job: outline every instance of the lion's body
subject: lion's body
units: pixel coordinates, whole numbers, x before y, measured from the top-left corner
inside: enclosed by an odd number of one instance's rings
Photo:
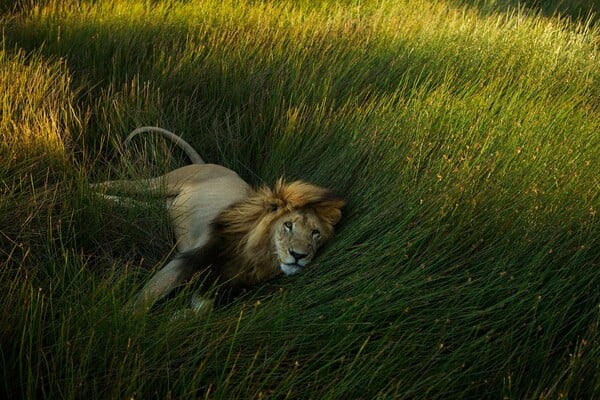
[[[133,307],[136,312],[146,310],[155,302],[189,279],[195,272],[206,270],[221,283],[234,287],[247,287],[267,280],[281,274],[291,275],[300,271],[312,260],[318,248],[333,236],[333,227],[339,221],[344,201],[333,196],[329,190],[300,181],[287,184],[280,179],[273,189],[266,187],[256,189],[250,186],[233,171],[222,166],[211,164],[193,164],[170,172],[160,177],[135,181],[110,181],[92,186],[102,191],[116,190],[129,195],[144,193],[164,196],[180,256],[176,257],[154,275],[135,299]]]

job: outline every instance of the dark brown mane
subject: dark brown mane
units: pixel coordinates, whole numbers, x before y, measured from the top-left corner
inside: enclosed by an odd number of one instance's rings
[[[213,234],[209,243],[201,249],[195,250],[191,258],[195,268],[203,269],[211,265],[212,275],[220,281],[228,282],[232,286],[250,286],[267,280],[281,273],[271,242],[272,225],[280,218],[293,210],[304,210],[308,212],[314,212],[323,223],[325,232],[322,233],[327,240],[333,233],[333,227],[341,217],[341,209],[345,203],[342,199],[335,197],[330,190],[301,181],[286,183],[280,178],[272,189],[265,186],[250,191],[248,198],[227,208],[214,220],[211,226]]]

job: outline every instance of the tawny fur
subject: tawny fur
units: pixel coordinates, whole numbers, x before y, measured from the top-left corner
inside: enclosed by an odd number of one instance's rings
[[[341,218],[345,201],[334,196],[330,190],[301,181],[286,183],[280,178],[273,187],[252,188],[233,171],[218,165],[206,164],[193,148],[175,134],[160,128],[146,127],[135,130],[128,139],[140,132],[156,132],[180,146],[196,164],[180,168],[159,177],[135,181],[109,181],[91,186],[100,192],[115,191],[129,195],[148,194],[164,196],[180,254],[155,273],[134,300],[132,310],[136,312],[146,311],[157,301],[188,280],[198,271],[205,271],[218,282],[233,287],[247,287],[267,280],[281,274],[291,275],[301,271],[314,257],[317,250],[332,237],[335,226]],[[117,196],[102,194],[103,198],[121,205],[136,204],[140,202]],[[210,304],[212,301],[201,301],[197,304]]]
[[[213,236],[209,245],[218,249],[217,254],[212,266],[219,278],[236,287],[245,287],[260,283],[283,273],[280,267],[280,261],[276,249],[277,242],[286,249],[313,247],[311,259],[318,248],[332,237],[335,225],[341,219],[341,209],[344,205],[344,201],[333,196],[329,190],[300,181],[286,183],[280,179],[273,189],[266,187],[252,190],[247,199],[233,205],[222,211],[212,224]],[[311,231],[319,231],[319,239],[316,240],[310,236],[298,234],[290,237],[287,241],[277,231],[279,224],[295,215],[301,216],[305,225],[311,220]],[[304,227],[298,224],[294,230],[299,231]]]

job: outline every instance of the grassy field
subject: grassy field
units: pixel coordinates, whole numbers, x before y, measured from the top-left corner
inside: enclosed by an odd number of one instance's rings
[[[7,398],[226,398],[354,399],[389,398],[498,398],[513,399],[600,398],[600,49],[600,30],[586,10],[598,10],[596,1],[570,3],[565,17],[503,1],[252,1],[248,0],[96,1],[23,0],[1,8],[0,102],[0,396]],[[331,187],[349,201],[338,233],[305,274],[260,286],[205,317],[171,320],[172,313],[187,304],[190,288],[146,316],[132,317],[122,312],[123,306],[172,252],[172,238],[160,203],[137,211],[104,204],[87,189],[87,184],[110,178],[151,176],[185,164],[182,153],[157,139],[136,140],[137,150],[127,153],[120,144],[129,131],[144,125],[158,125],[183,135],[207,160],[233,168],[252,184],[271,183],[281,174]]]

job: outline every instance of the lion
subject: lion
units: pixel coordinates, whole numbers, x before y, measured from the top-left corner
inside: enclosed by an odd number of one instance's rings
[[[178,145],[194,163],[151,179],[108,181],[91,185],[105,198],[120,204],[130,204],[128,199],[130,195],[150,194],[164,198],[176,242],[177,255],[150,278],[134,299],[130,309],[135,313],[145,313],[157,302],[200,272],[205,271],[204,281],[236,289],[243,289],[266,281],[280,275],[290,276],[303,271],[314,258],[318,249],[333,237],[335,225],[340,221],[345,200],[334,195],[332,191],[303,181],[286,182],[280,177],[273,187],[252,187],[235,172],[223,166],[205,163],[198,153],[180,137],[169,131],[155,127],[143,127],[135,130],[126,138],[125,145],[140,132],[156,132]],[[204,311],[213,307],[213,300],[195,296],[192,302],[194,311]],[[108,193],[119,192],[119,196]]]

